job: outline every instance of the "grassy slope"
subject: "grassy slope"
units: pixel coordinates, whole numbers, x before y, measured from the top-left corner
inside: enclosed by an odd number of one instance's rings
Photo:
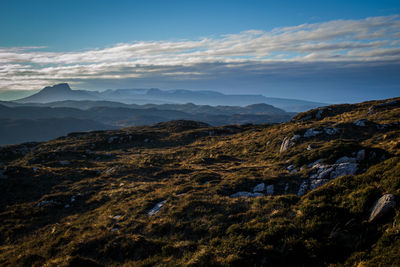
[[[75,266],[79,264],[124,265],[151,265],[286,266],[357,265],[361,266],[400,265],[400,213],[398,207],[393,215],[375,223],[367,223],[370,208],[383,193],[390,193],[400,197],[400,106],[376,108],[373,114],[367,114],[369,107],[385,101],[377,101],[351,105],[336,105],[325,111],[322,119],[315,119],[316,110],[300,114],[290,122],[277,125],[231,126],[212,128],[202,124],[186,122],[163,123],[150,127],[137,127],[114,131],[74,134],[45,143],[4,147],[0,152],[0,159],[7,167],[7,179],[0,179],[0,265]],[[309,177],[310,169],[304,166],[320,158],[330,164],[343,155],[350,156],[361,149],[366,149],[367,159],[360,163],[359,174],[335,179],[301,197],[296,196],[300,183]],[[333,136],[322,134],[315,137],[301,139],[283,153],[278,152],[284,137],[303,133],[310,128],[320,129],[324,127],[337,127],[341,132]],[[229,198],[232,193],[250,190],[261,181],[275,186],[275,195],[255,198]],[[158,214],[148,217],[147,212],[161,200],[167,201]],[[352,122],[365,117],[372,122],[363,127],[355,126]],[[301,170],[294,174],[285,169],[291,164]],[[376,124],[390,124],[384,129],[377,129]],[[306,149],[308,145],[314,146],[310,152]],[[65,166],[59,161],[68,161]],[[288,191],[283,193],[287,183]]]

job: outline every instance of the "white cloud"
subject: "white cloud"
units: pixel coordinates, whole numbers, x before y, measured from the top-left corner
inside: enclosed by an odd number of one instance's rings
[[[201,75],[210,75],[209,71],[199,67],[211,63],[217,64],[221,62],[225,71],[229,71],[231,65],[235,69],[244,66],[249,70],[252,66],[259,71],[273,71],[276,65],[271,63],[295,62],[299,63],[322,62],[375,62],[381,64],[400,60],[400,46],[398,38],[400,34],[400,16],[388,16],[386,17],[373,17],[360,20],[338,20],[312,24],[304,24],[291,27],[276,28],[270,31],[251,30],[235,34],[224,35],[217,38],[204,38],[199,40],[155,41],[127,43],[117,44],[111,47],[77,52],[57,52],[45,51],[46,47],[24,47],[0,48],[0,89],[35,89],[40,86],[59,81],[94,79],[116,79],[153,77],[157,75],[168,77],[175,76],[184,79],[201,79]]]

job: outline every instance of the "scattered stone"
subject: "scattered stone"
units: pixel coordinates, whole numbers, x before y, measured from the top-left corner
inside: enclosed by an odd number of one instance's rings
[[[38,168],[36,167],[34,167],[32,168],[33,172],[37,172],[38,170]]]
[[[116,216],[112,217],[113,219],[118,221],[119,220],[122,218],[122,215],[114,215]]]
[[[395,200],[395,196],[391,194],[385,194],[380,198],[376,201],[372,209],[368,220],[369,222],[373,222],[384,217],[385,216],[394,208],[396,204]]]
[[[289,171],[291,171],[295,169],[294,166],[295,165],[289,165],[286,169]]]
[[[356,157],[357,161],[363,161],[365,158],[366,153],[365,149],[363,149],[357,152],[357,156]]]
[[[147,139],[146,137],[144,140],[145,143],[148,143],[149,141],[148,137]]]
[[[76,197],[72,196],[70,201],[71,203],[75,202],[75,198]]]
[[[65,166],[65,165],[69,165],[70,163],[70,162],[66,160],[64,161],[60,161],[60,163],[59,161],[60,165]]]
[[[42,201],[36,204],[36,207],[40,207],[50,205],[58,205],[59,203],[53,200],[44,200],[46,201]]]
[[[358,120],[352,123],[355,125],[361,127],[365,127],[366,125],[369,121],[366,119],[362,119]]]
[[[149,211],[148,211],[147,215],[148,213],[148,216],[151,216],[157,214],[165,203],[166,203],[166,200],[164,200],[158,203]]]
[[[316,136],[322,133],[323,132],[313,129],[315,128],[311,128],[307,130],[304,134],[304,136],[305,138],[312,137]]]
[[[118,231],[120,229],[116,227],[114,228],[112,228],[111,231],[112,232]]]
[[[64,208],[69,208],[71,206],[69,204],[65,204]]]
[[[265,190],[265,184],[263,183],[261,183],[257,185],[253,188],[253,192],[261,192]]]
[[[312,145],[308,145],[307,147],[307,151],[311,151],[313,149]]]
[[[273,195],[274,193],[274,185],[268,185],[266,188],[266,194],[269,195]]]
[[[243,191],[235,193],[230,196],[231,198],[248,197],[257,197],[264,196],[264,194],[260,193],[254,193]]]
[[[340,131],[336,128],[324,128],[324,132],[329,135],[333,135],[338,133]]]
[[[304,195],[306,193],[308,185],[307,181],[303,181],[299,188],[297,195],[298,197],[299,195],[299,197]]]
[[[307,167],[312,168],[314,168],[324,160],[322,159],[318,159],[318,160],[312,163],[307,165]]]
[[[285,194],[287,194],[289,188],[289,184],[287,182],[284,189]]]

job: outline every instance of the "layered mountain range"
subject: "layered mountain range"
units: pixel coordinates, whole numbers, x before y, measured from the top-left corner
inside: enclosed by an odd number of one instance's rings
[[[193,103],[199,105],[210,105],[215,106],[219,105],[230,106],[244,106],[262,103],[268,104],[290,112],[299,112],[327,104],[308,101],[292,99],[275,98],[267,97],[260,95],[228,95],[212,91],[169,90],[151,89],[126,89],[108,90],[101,92],[97,91],[77,90],[72,90],[67,83],[63,83],[52,86],[46,87],[40,91],[28,97],[23,98],[15,101],[21,103],[44,103],[71,100],[114,101],[129,104],[180,104]]]

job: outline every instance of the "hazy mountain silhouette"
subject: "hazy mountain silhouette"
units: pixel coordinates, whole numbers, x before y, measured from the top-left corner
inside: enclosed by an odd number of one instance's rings
[[[262,95],[229,95],[212,91],[171,90],[162,90],[154,88],[150,89],[127,89],[107,90],[102,92],[81,90],[71,90],[68,84],[64,83],[50,87],[46,87],[39,92],[31,96],[16,100],[19,103],[45,103],[58,101],[73,100],[111,101],[129,104],[180,104],[193,103],[199,105],[210,105],[215,106],[219,105],[232,106],[245,106],[254,104],[265,103],[292,112],[301,112],[313,108],[326,105],[327,104],[301,100],[266,97]]]
[[[101,99],[97,96],[99,92],[95,92],[83,90],[71,90],[70,86],[66,83],[62,83],[53,86],[49,86],[44,88],[39,92],[28,97],[23,98],[15,101],[21,103],[27,103],[31,102],[36,103],[44,103],[57,101],[70,100],[86,100],[84,99],[96,100]]]

